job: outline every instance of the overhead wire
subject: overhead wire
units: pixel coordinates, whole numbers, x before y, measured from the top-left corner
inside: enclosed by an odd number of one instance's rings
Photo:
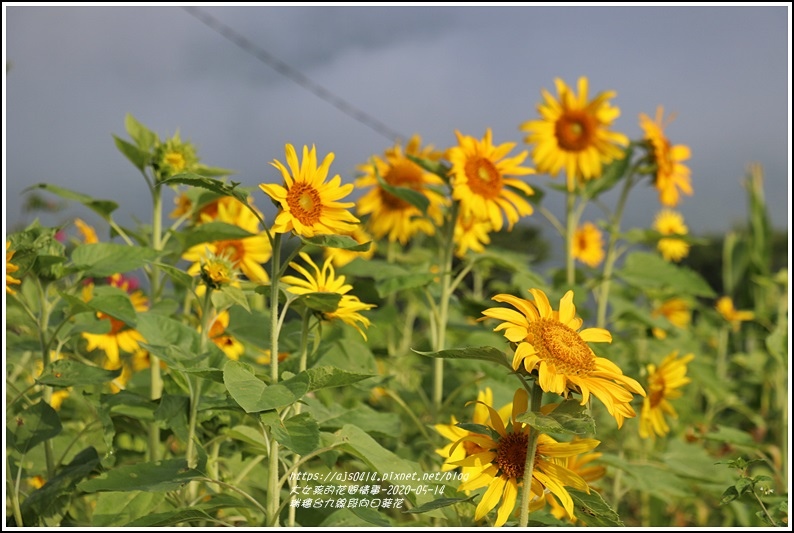
[[[332,92],[309,78],[301,72],[249,40],[244,36],[208,13],[194,6],[180,6],[188,13],[219,34],[279,73],[333,106],[346,115],[370,128],[380,135],[394,142],[408,138]]]

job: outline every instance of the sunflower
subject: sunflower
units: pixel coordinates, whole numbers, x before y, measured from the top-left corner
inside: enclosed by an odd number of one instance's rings
[[[189,142],[183,142],[178,131],[175,135],[164,143],[158,141],[153,154],[153,168],[158,177],[158,181],[163,180],[180,173],[193,171],[200,167],[198,158],[196,154],[195,146]]]
[[[755,316],[753,311],[742,311],[736,310],[732,299],[728,296],[723,296],[717,300],[715,307],[722,317],[731,324],[733,331],[739,331],[742,321],[749,321],[754,320]]]
[[[687,235],[688,229],[681,214],[675,211],[668,209],[664,209],[657,214],[654,223],[653,228],[665,237],[660,238],[657,244],[657,248],[660,252],[665,260],[677,262],[688,255],[690,246],[688,242],[682,239],[675,237],[666,237],[671,235]]]
[[[680,202],[680,193],[692,195],[692,189],[690,181],[690,169],[681,162],[690,158],[690,148],[684,145],[672,145],[664,133],[664,128],[671,122],[673,117],[668,117],[667,124],[663,120],[663,106],[658,106],[655,120],[651,120],[646,114],[640,114],[640,125],[644,132],[645,138],[651,145],[656,166],[655,185],[658,191],[661,205],[674,207]]]
[[[586,180],[600,178],[603,166],[614,160],[624,158],[624,153],[620,146],[627,145],[629,141],[626,135],[608,130],[611,124],[620,114],[619,109],[610,105],[608,100],[616,96],[614,91],[601,92],[592,100],[588,101],[588,77],[580,77],[578,81],[578,98],[560,77],[554,80],[560,99],[555,99],[546,89],[541,90],[545,101],[537,107],[542,119],[526,121],[519,128],[529,133],[524,142],[534,145],[532,157],[538,171],[555,176],[563,169],[567,172],[568,191],[574,190],[575,178]]]
[[[479,402],[488,410],[488,421],[482,425],[488,428],[488,433],[470,432],[457,440],[450,450],[449,464],[470,469],[474,473],[458,487],[458,491],[468,491],[488,486],[475,511],[475,520],[480,520],[501,502],[494,525],[503,526],[515,508],[520,488],[523,483],[530,429],[529,425],[517,421],[516,417],[527,411],[528,399],[525,389],[518,389],[514,395],[508,429],[499,413],[492,406]],[[565,486],[588,492],[589,487],[583,478],[560,464],[563,458],[591,451],[600,443],[593,439],[584,439],[570,443],[559,443],[547,435],[540,434],[537,441],[532,478],[530,510],[542,507],[545,501],[543,497],[546,489],[557,497],[570,517],[574,516],[573,501]],[[464,459],[453,459],[461,446],[467,451]]]
[[[582,319],[577,317],[573,299],[573,291],[568,291],[560,301],[559,311],[553,310],[545,293],[538,289],[528,289],[534,298],[534,303],[508,294],[499,294],[493,297],[495,301],[508,303],[520,311],[503,308],[491,308],[482,312],[484,316],[504,321],[493,330],[504,331],[505,338],[516,345],[512,366],[516,371],[523,365],[527,372],[537,371],[539,385],[545,391],[567,396],[572,391],[582,393],[582,405],[586,404],[592,394],[602,401],[621,428],[624,419],[637,416],[631,405],[634,393],[645,396],[645,392],[638,382],[624,375],[619,367],[607,359],[596,356],[587,342],[611,342],[611,334],[603,328],[588,328],[581,331]]]
[[[457,220],[453,238],[456,245],[455,255],[460,258],[464,258],[468,250],[478,253],[485,252],[485,245],[490,244],[491,240],[489,234],[493,228],[492,223],[487,219],[479,219],[472,215],[460,215]]]
[[[359,323],[368,328],[371,321],[359,313],[377,306],[361,302],[358,297],[346,293],[353,289],[351,285],[345,283],[345,276],[336,276],[331,257],[326,259],[321,270],[307,253],[301,252],[300,257],[313,268],[314,273],[310,273],[306,268],[296,262],[291,262],[289,266],[304,276],[304,279],[294,276],[285,276],[281,278],[284,283],[288,285],[287,291],[299,295],[320,292],[335,293],[342,296],[335,311],[322,313],[326,320],[338,319],[358,330],[366,341],[366,335],[359,325]]]
[[[592,222],[586,222],[576,230],[573,241],[573,257],[586,264],[591,267],[596,267],[603,261],[604,255],[604,246],[602,233]]]
[[[295,148],[290,144],[286,144],[285,152],[288,168],[276,159],[271,164],[282,172],[285,186],[263,183],[259,185],[260,189],[280,205],[280,209],[275,219],[272,229],[275,233],[285,233],[293,231],[300,236],[309,237],[325,234],[346,234],[351,232],[359,221],[347,209],[354,206],[354,202],[337,202],[352,191],[353,184],[341,185],[341,178],[336,174],[329,183],[324,182],[335,154],[330,153],[325,157],[321,165],[317,167],[316,147],[310,150],[304,145],[302,163],[299,163]]]
[[[525,199],[512,189],[516,189],[527,195],[534,195],[533,189],[523,181],[509,176],[520,176],[534,174],[535,170],[521,165],[529,153],[525,151],[514,157],[506,158],[507,154],[515,147],[515,143],[506,143],[496,146],[492,145],[492,129],[488,128],[483,139],[479,141],[473,137],[462,135],[459,131],[455,131],[458,141],[458,145],[448,150],[447,157],[451,164],[453,199],[460,200],[461,216],[473,216],[490,220],[495,231],[500,231],[503,226],[503,215],[507,220],[509,230],[522,217],[533,214],[533,208]]]
[[[369,250],[362,252],[347,250],[348,249],[326,247],[324,252],[326,257],[331,257],[333,265],[337,267],[342,267],[357,258],[367,260],[373,257],[376,250],[376,244],[371,237],[361,226],[357,226],[356,229],[348,235],[355,240],[358,244],[370,243]]]
[[[379,239],[387,236],[390,242],[398,241],[404,246],[418,232],[433,236],[436,227],[441,225],[443,218],[442,209],[449,201],[441,194],[430,187],[441,187],[445,184],[440,177],[425,170],[408,158],[409,155],[434,161],[440,159],[441,155],[430,146],[420,148],[421,138],[415,134],[407,143],[404,151],[399,143],[385,151],[385,158],[374,156],[371,163],[363,164],[357,167],[363,174],[356,182],[356,187],[363,188],[373,187],[357,201],[357,212],[359,216],[371,215],[367,222],[370,231]],[[423,195],[429,201],[426,215],[418,208],[386,191],[379,183],[378,176],[390,186],[409,188]]]
[[[15,254],[15,250],[9,251],[11,245],[10,241],[6,241],[6,290],[7,294],[16,294],[15,290],[11,288],[11,285],[17,285],[21,284],[21,280],[17,279],[11,275],[19,270],[19,267],[10,262]]]
[[[146,350],[140,349],[136,349],[130,357],[121,358],[121,372],[119,376],[110,382],[111,393],[116,394],[125,388],[129,381],[135,373],[150,367],[150,355]],[[113,370],[118,369],[118,364],[113,364],[106,360],[104,366],[106,369]],[[160,366],[165,369],[165,363],[161,360]]]
[[[601,465],[592,465],[590,463],[600,458],[603,454],[598,452],[573,455],[564,459],[562,464],[571,471],[577,474],[585,480],[593,491],[591,484],[604,476],[606,472],[606,468]],[[568,519],[573,523],[578,522],[576,517],[569,517],[567,512],[551,494],[546,494],[546,502],[551,506],[550,513],[560,520]],[[572,442],[574,443],[581,439],[575,436]]]
[[[201,223],[216,221],[237,226],[253,234],[249,237],[203,243],[193,246],[184,253],[182,258],[193,263],[186,273],[196,276],[202,272],[202,265],[212,258],[226,258],[234,268],[238,269],[252,281],[260,283],[265,283],[269,281],[269,277],[262,265],[270,259],[272,252],[271,244],[266,232],[258,232],[258,226],[259,222],[255,215],[243,204],[237,200],[218,202],[214,218],[209,214],[201,214]]]
[[[140,350],[139,342],[147,342],[140,333],[123,322],[99,311],[96,316],[101,320],[106,320],[110,322],[111,328],[108,333],[98,334],[83,332],[82,336],[87,342],[87,351],[98,349],[104,351],[111,368],[117,368],[120,361],[119,355],[120,351],[133,353]],[[148,310],[148,300],[141,290],[133,290],[129,295],[130,300],[136,312],[143,312]],[[118,274],[109,277],[109,284],[129,292],[131,288],[131,281]],[[94,284],[89,284],[83,287],[83,301],[90,301],[93,297]]]
[[[459,468],[452,463],[463,459],[468,456],[486,450],[472,442],[465,442],[457,447],[452,451],[454,444],[462,438],[474,434],[457,426],[459,420],[453,415],[449,424],[436,424],[434,427],[439,434],[451,441],[443,447],[434,451],[445,459],[441,468],[442,472]],[[471,420],[472,424],[486,425],[489,419],[489,412],[486,406],[494,405],[493,394],[491,388],[486,388],[478,393]],[[504,425],[508,423],[513,404],[508,404],[497,410]],[[475,473],[480,471],[475,467],[462,467],[462,478],[467,480]]]
[[[690,303],[684,299],[675,297],[664,301],[662,304],[654,309],[651,314],[652,317],[663,316],[674,326],[682,329],[687,327],[691,321],[692,316]],[[660,328],[654,327],[652,331],[654,336],[659,339],[666,339],[666,331]]]
[[[673,418],[677,418],[677,413],[668,401],[680,397],[682,393],[679,389],[691,381],[686,375],[688,363],[695,357],[692,353],[678,359],[678,352],[674,351],[667,356],[658,367],[652,364],[647,365],[648,375],[648,396],[644,399],[640,417],[639,435],[643,438],[653,438],[666,435],[670,430],[664,415],[666,414]]]

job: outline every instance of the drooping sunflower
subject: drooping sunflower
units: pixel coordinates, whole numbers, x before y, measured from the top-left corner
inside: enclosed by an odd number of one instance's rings
[[[20,285],[22,281],[16,278],[11,275],[19,270],[19,267],[11,262],[16,251],[14,250],[9,251],[12,242],[8,241],[6,243],[6,290],[7,294],[16,294],[15,290],[11,288],[11,285]]]
[[[202,266],[211,258],[226,258],[234,268],[238,269],[251,280],[260,283],[265,283],[269,281],[269,277],[262,265],[270,259],[272,252],[271,243],[265,231],[258,231],[259,221],[253,213],[238,200],[226,202],[219,202],[213,219],[208,215],[202,215],[201,222],[217,221],[237,226],[253,234],[249,237],[204,243],[192,247],[183,254],[182,258],[193,263],[187,270],[188,274],[197,275],[202,272]]]
[[[459,131],[455,131],[459,144],[449,149],[446,156],[452,165],[451,173],[452,177],[453,199],[460,201],[461,215],[489,219],[495,231],[500,231],[506,218],[509,230],[523,216],[527,216],[533,214],[533,207],[522,197],[513,190],[522,191],[525,195],[534,195],[533,189],[524,181],[509,176],[521,176],[535,174],[535,169],[521,166],[528,154],[527,150],[515,156],[507,158],[507,154],[515,147],[516,143],[504,143],[494,147],[492,140],[492,130],[488,128],[482,140],[478,140],[471,136],[464,136]]]
[[[688,326],[691,321],[692,312],[690,303],[686,300],[682,298],[675,297],[666,300],[652,311],[651,317],[661,316],[665,317],[671,324],[678,328],[684,328]],[[667,332],[663,329],[654,327],[652,331],[655,337],[661,339],[666,338]]]
[[[576,179],[587,180],[600,178],[603,166],[625,155],[621,147],[627,145],[629,141],[626,135],[609,130],[611,124],[620,115],[620,110],[610,105],[609,100],[617,95],[613,90],[600,93],[592,100],[588,101],[588,77],[580,77],[578,81],[578,98],[562,79],[556,77],[555,82],[559,98],[555,99],[546,89],[541,90],[545,102],[538,105],[540,119],[527,121],[520,126],[521,130],[528,132],[524,142],[534,145],[532,158],[538,171],[555,176],[564,169],[567,175],[568,190],[574,189]]]
[[[120,361],[120,352],[134,353],[140,349],[139,342],[146,342],[141,333],[119,320],[104,313],[98,312],[97,319],[110,321],[111,328],[108,333],[97,334],[84,332],[80,335],[87,341],[87,351],[98,349],[104,351],[109,363],[108,368],[118,368]],[[143,312],[148,310],[148,300],[141,290],[131,290],[130,281],[117,273],[109,278],[109,284],[129,292],[129,298],[136,312]],[[83,301],[90,301],[93,297],[94,284],[88,284],[83,287]]]
[[[688,255],[690,246],[686,240],[673,236],[676,235],[687,235],[688,229],[681,214],[675,211],[668,209],[663,209],[656,216],[653,226],[654,229],[666,237],[660,238],[657,244],[657,248],[660,252],[666,261],[678,262]]]
[[[657,168],[654,183],[658,191],[660,203],[665,206],[674,207],[680,202],[680,192],[689,196],[693,193],[690,180],[690,169],[682,163],[690,158],[690,148],[685,145],[672,145],[664,133],[665,128],[674,117],[668,117],[666,124],[663,118],[663,107],[659,105],[654,121],[644,114],[640,114],[640,125],[644,132],[646,140],[650,143]]]
[[[433,236],[436,227],[441,225],[443,216],[443,208],[449,201],[444,195],[430,187],[441,187],[445,184],[440,177],[425,170],[408,158],[409,155],[431,160],[438,160],[442,155],[431,146],[420,147],[421,138],[415,134],[407,143],[404,151],[399,143],[385,151],[384,158],[375,155],[371,161],[356,168],[364,174],[356,181],[356,188],[372,188],[357,201],[357,212],[359,216],[370,215],[366,225],[377,239],[385,237],[391,242],[399,241],[403,246],[418,232]],[[378,181],[378,176],[390,186],[410,188],[426,197],[429,203],[425,215],[420,209],[385,190]]]
[[[458,439],[450,450],[449,464],[470,469],[474,474],[459,486],[458,491],[469,491],[488,486],[475,511],[475,520],[480,520],[500,503],[494,525],[502,527],[515,509],[524,476],[530,430],[530,426],[516,420],[517,416],[527,411],[528,399],[525,389],[518,389],[514,395],[508,429],[499,413],[491,406],[484,404],[488,412],[488,420],[485,424],[491,431],[482,434],[472,432]],[[547,490],[557,497],[569,516],[574,516],[573,500],[565,487],[570,487],[589,493],[589,487],[584,479],[561,464],[565,458],[591,451],[601,442],[594,439],[582,439],[571,443],[557,442],[548,435],[540,434],[538,438],[532,475],[530,510],[542,507],[545,502],[543,496]],[[471,452],[464,459],[453,460],[456,449],[470,445]]]
[[[558,312],[553,310],[545,293],[538,289],[528,289],[534,298],[534,303],[508,294],[499,294],[493,297],[495,301],[508,303],[519,311],[503,308],[491,308],[482,312],[484,316],[504,321],[493,330],[504,331],[504,336],[516,346],[512,365],[517,371],[522,365],[529,374],[536,370],[539,384],[544,391],[559,394],[566,397],[572,392],[582,393],[581,405],[586,404],[592,394],[604,403],[609,413],[616,419],[617,425],[621,427],[624,419],[637,416],[631,405],[634,393],[645,396],[645,391],[637,381],[625,375],[619,367],[607,359],[595,356],[588,342],[611,342],[611,334],[603,328],[589,328],[579,331],[583,321],[577,316],[573,300],[573,291],[568,291],[560,301]]]
[[[576,231],[573,240],[573,257],[591,267],[596,267],[604,260],[604,245],[602,232],[598,229],[596,225],[590,222],[586,222],[579,227]]]
[[[353,184],[342,185],[340,175],[335,175],[329,183],[325,181],[331,164],[335,156],[332,152],[325,157],[321,165],[317,166],[316,147],[310,150],[304,145],[302,162],[300,164],[294,147],[287,143],[285,149],[287,167],[277,160],[270,163],[280,171],[284,180],[284,185],[262,183],[259,186],[262,191],[280,204],[280,209],[275,219],[272,231],[276,233],[285,233],[293,231],[298,235],[308,237],[326,234],[349,234],[359,220],[348,211],[355,203],[337,201],[346,196],[353,190]]]
[[[345,283],[345,276],[337,276],[330,257],[326,259],[321,270],[308,254],[301,252],[300,257],[314,270],[313,274],[297,262],[291,262],[290,266],[304,277],[285,276],[280,279],[289,286],[286,291],[299,295],[318,292],[324,292],[340,294],[341,298],[335,311],[323,313],[324,319],[329,320],[338,319],[356,329],[366,341],[367,338],[359,323],[368,329],[370,323],[369,319],[361,315],[361,311],[367,311],[376,305],[361,302],[358,297],[346,293],[352,290],[352,286]]]
[[[723,296],[717,300],[715,307],[722,317],[731,324],[733,331],[739,331],[742,321],[749,321],[754,320],[755,316],[753,311],[740,310],[736,310],[732,299],[728,296]]]
[[[693,353],[679,358],[677,350],[666,356],[658,368],[653,364],[647,365],[648,375],[648,396],[644,399],[640,417],[639,435],[643,438],[653,438],[666,435],[670,430],[665,418],[665,414],[677,419],[677,413],[669,401],[682,395],[680,388],[689,383],[691,379],[686,377],[687,365],[694,357]]]

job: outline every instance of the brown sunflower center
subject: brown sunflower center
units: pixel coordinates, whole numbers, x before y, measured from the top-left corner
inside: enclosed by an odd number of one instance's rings
[[[312,186],[308,184],[299,182],[295,182],[289,189],[287,196],[287,201],[291,214],[301,222],[304,226],[311,226],[319,221],[322,210],[322,200],[318,191]]]
[[[593,116],[582,110],[568,110],[558,119],[555,125],[555,135],[558,141],[559,147],[564,150],[572,152],[580,152],[592,145],[596,130],[596,122]]]
[[[232,265],[237,266],[244,257],[245,255],[245,248],[241,241],[236,240],[231,241],[222,241],[216,243],[217,250],[216,255],[222,256],[228,258]]]
[[[649,385],[649,400],[651,407],[656,407],[665,397],[665,393],[666,385],[663,376],[656,374],[651,379]]]
[[[527,455],[528,439],[528,435],[523,433],[508,433],[507,436],[501,438],[498,443],[494,462],[502,472],[504,476],[521,480],[523,477]]]
[[[494,198],[499,196],[503,187],[503,179],[501,174],[490,159],[483,157],[473,157],[467,160],[464,168],[468,185],[473,193],[484,197],[488,199]]]
[[[672,156],[672,149],[669,141],[665,138],[664,138],[657,141],[656,154],[658,173],[664,176],[668,176],[672,174],[674,163]]]
[[[577,332],[556,320],[542,319],[539,322],[539,330],[534,337],[540,341],[535,343],[536,348],[540,347],[540,356],[548,363],[553,364],[557,373],[571,374],[575,375],[588,374],[595,369],[595,356],[590,348]]]
[[[388,184],[399,187],[407,187],[418,191],[422,190],[423,186],[422,171],[416,164],[406,160],[397,163],[391,166],[383,178]],[[384,190],[381,190],[381,198],[384,205],[390,209],[399,211],[409,209],[412,205],[403,200]]]

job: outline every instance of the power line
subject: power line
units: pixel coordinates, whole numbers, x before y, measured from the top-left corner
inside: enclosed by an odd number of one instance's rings
[[[337,96],[327,89],[316,83],[303,74],[255,44],[233,29],[212,16],[198,8],[191,6],[182,6],[183,9],[209,27],[248,53],[253,55],[262,62],[276,71],[335,107],[342,112],[393,142],[407,138],[385,124],[341,98]]]

